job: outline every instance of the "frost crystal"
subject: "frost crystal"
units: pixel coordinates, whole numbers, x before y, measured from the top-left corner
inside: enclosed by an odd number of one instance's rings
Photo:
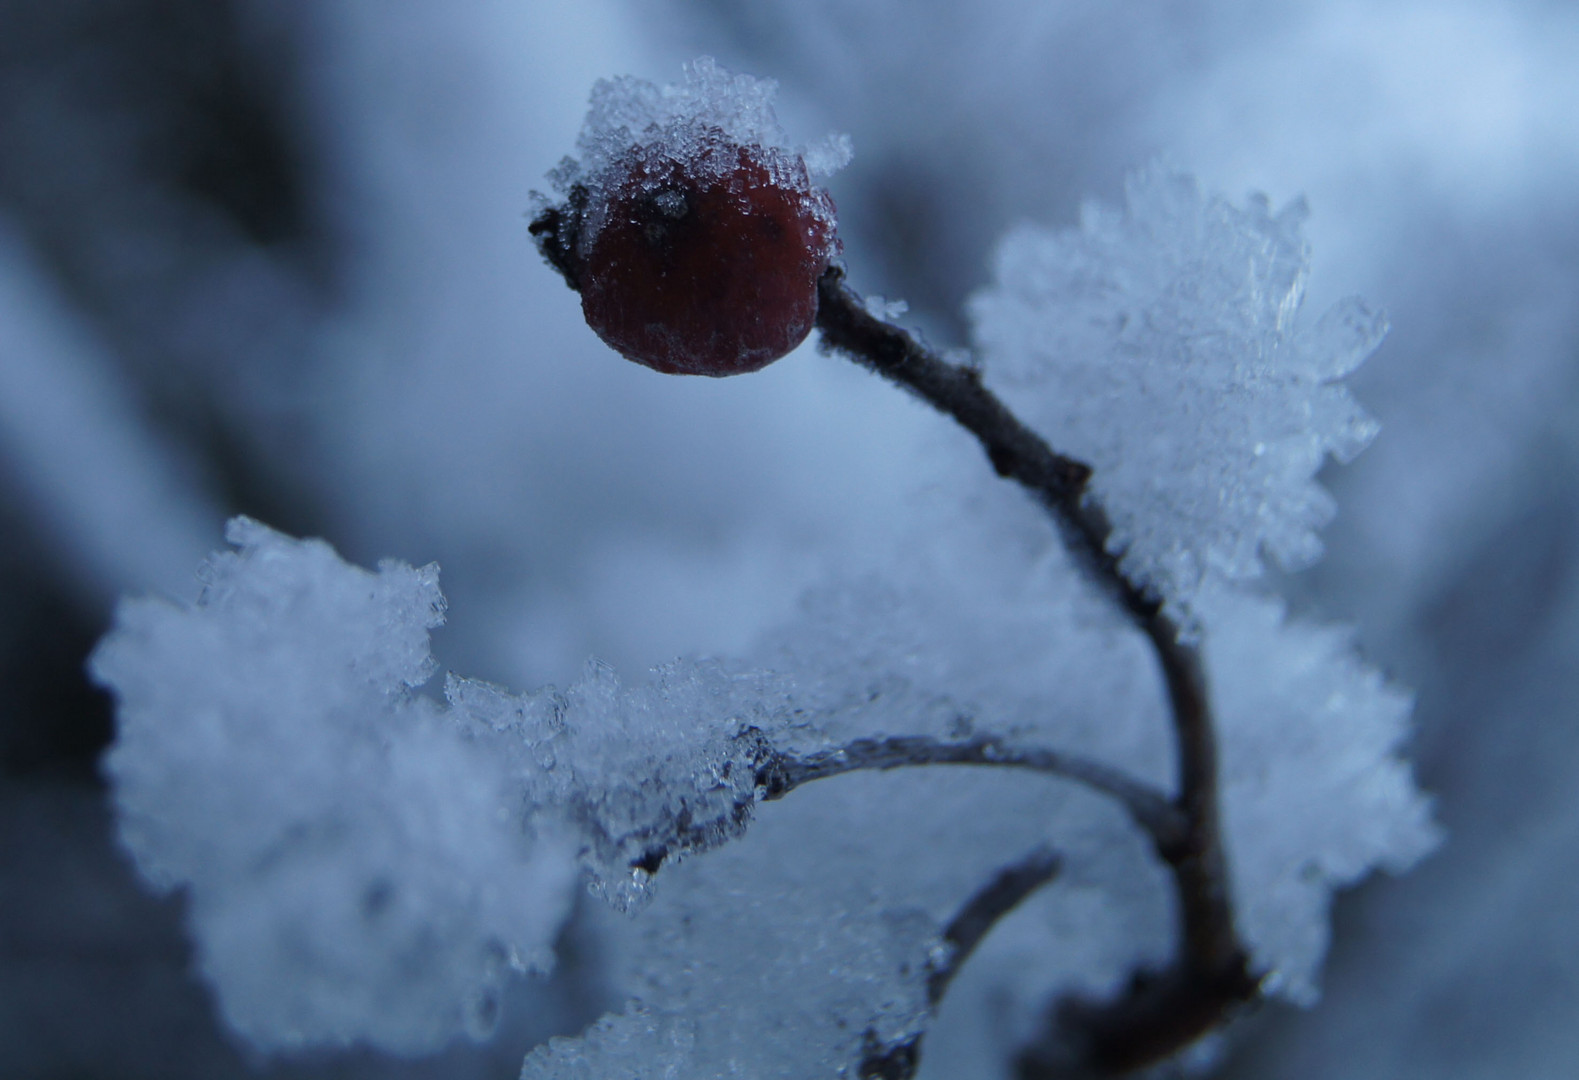
[[[963,505],[934,495],[884,571],[823,589],[757,656],[780,676],[706,662],[673,664],[631,687],[597,662],[570,688],[521,694],[451,676],[445,706],[411,692],[433,669],[426,636],[443,609],[434,571],[385,562],[375,574],[344,565],[324,543],[294,541],[239,518],[229,533],[239,552],[214,557],[195,606],[130,601],[93,661],[96,675],[119,695],[119,739],[108,760],[125,843],[151,882],[188,888],[200,962],[232,1027],[263,1049],[359,1040],[411,1052],[487,1026],[505,966],[544,959],[565,907],[573,853],[615,907],[646,906],[641,918],[612,928],[611,977],[633,1001],[625,1013],[531,1055],[526,1078],[855,1075],[872,1052],[910,1041],[928,1024],[927,975],[939,961],[942,929],[980,885],[1032,849],[1051,844],[1063,858],[1060,876],[1025,903],[970,962],[971,978],[1008,1025],[1028,1028],[1058,994],[1113,992],[1136,968],[1165,959],[1172,935],[1168,881],[1151,848],[1112,798],[1054,777],[971,767],[853,775],[790,794],[746,834],[766,762],[896,733],[963,739],[978,734],[1084,754],[1167,790],[1170,771],[1162,694],[1140,639],[1086,583],[1029,505],[1004,490]],[[1226,837],[1240,928],[1275,992],[1309,1001],[1326,939],[1328,893],[1378,865],[1402,869],[1436,842],[1427,807],[1397,755],[1409,701],[1356,660],[1343,632],[1286,623],[1278,604],[1217,586],[1197,596],[1219,715]],[[680,859],[730,842],[706,859]]]
[[[683,1080],[696,1074],[686,1068],[695,1040],[689,1025],[680,1017],[658,1017],[642,1005],[633,1003],[624,1013],[605,1016],[580,1036],[556,1038],[531,1052],[523,1064],[520,1080]]]
[[[1332,518],[1333,500],[1313,480],[1327,453],[1346,462],[1372,439],[1377,427],[1338,382],[1372,352],[1386,331],[1386,320],[1357,299],[1342,300],[1309,327],[1299,320],[1309,254],[1299,231],[1307,210],[1299,201],[1274,215],[1259,195],[1241,209],[1220,198],[1204,198],[1191,177],[1153,168],[1128,180],[1124,211],[1087,206],[1079,228],[1057,232],[1025,226],[1007,236],[996,257],[995,285],[974,297],[970,307],[989,378],[1056,447],[1094,465],[1093,487],[1115,523],[1110,545],[1127,574],[1150,585],[1187,613],[1191,597],[1208,577],[1242,581],[1261,574],[1263,552],[1287,570],[1307,566],[1322,552],[1315,530]]]
[[[477,725],[508,736],[529,820],[556,821],[580,839],[583,866],[591,873],[594,890],[618,908],[629,910],[648,899],[652,875],[668,862],[687,853],[705,850],[743,833],[756,800],[756,769],[770,749],[761,728],[775,723],[763,707],[768,685],[759,675],[729,673],[718,665],[673,663],[659,670],[650,684],[625,688],[610,667],[594,661],[583,679],[562,693],[550,688],[517,697],[487,683],[451,677],[446,690],[454,711]]]
[[[115,628],[93,655],[93,674],[118,696],[118,738],[105,763],[119,814],[121,839],[146,879],[163,889],[187,888],[199,962],[231,1027],[264,1049],[362,1041],[405,1053],[433,1048],[462,1031],[485,1034],[497,1014],[497,994],[509,965],[543,964],[567,904],[572,879],[567,851],[547,837],[530,843],[515,821],[505,775],[492,755],[468,740],[434,704],[410,692],[432,672],[427,631],[443,619],[435,569],[385,562],[376,574],[345,565],[323,542],[291,540],[243,518],[227,534],[240,550],[211,559],[195,606],[139,599],[122,603]]]
[[[783,157],[801,159],[813,178],[828,176],[847,165],[853,154],[848,136],[833,135],[808,146],[792,145],[771,107],[778,88],[775,81],[727,71],[706,55],[684,65],[682,82],[661,87],[630,75],[596,81],[592,90],[590,108],[577,143],[579,160],[566,158],[551,178],[562,193],[577,180],[596,176],[626,152],[632,144],[667,145],[678,160],[689,157],[696,131],[713,131],[731,143],[782,152]]]
[[[347,565],[322,541],[295,541],[238,518],[227,535],[240,550],[212,558],[196,605],[129,600],[93,660],[94,676],[118,695],[118,739],[106,762],[120,816],[121,837],[145,878],[163,890],[187,886],[200,962],[232,1027],[263,1049],[361,1040],[404,1053],[433,1048],[463,1030],[481,1036],[491,1027],[507,967],[545,966],[572,887],[576,852],[598,892],[620,909],[645,901],[658,867],[741,834],[751,816],[773,698],[769,679],[708,664],[669,664],[648,684],[627,688],[601,663],[571,688],[515,696],[475,680],[448,678],[448,708],[411,692],[433,672],[427,632],[443,619],[436,570],[385,562],[376,574]]]
[[[816,224],[826,259],[837,255],[836,224],[831,199],[811,182],[841,169],[852,157],[850,138],[835,135],[808,146],[791,145],[772,108],[777,83],[727,71],[705,56],[685,65],[682,83],[662,87],[631,76],[599,80],[593,87],[590,108],[577,142],[579,158],[566,158],[548,177],[558,193],[568,196],[579,184],[591,193],[577,243],[585,254],[605,224],[610,207],[629,203],[633,172],[661,200],[672,165],[679,165],[688,185],[700,189],[741,184],[742,148],[747,148],[752,167],[761,169],[771,187],[799,194],[805,214]],[[750,198],[736,191],[749,208]]]
[[[1232,863],[1237,924],[1252,950],[1254,966],[1268,974],[1267,991],[1310,1005],[1317,996],[1317,976],[1329,937],[1328,908],[1331,891],[1357,881],[1376,865],[1399,873],[1435,848],[1441,836],[1399,750],[1409,731],[1412,699],[1355,656],[1349,633],[1341,628],[1287,622],[1280,602],[1216,588],[1198,598],[1198,608],[1210,628],[1205,651],[1218,711],[1225,835]]]

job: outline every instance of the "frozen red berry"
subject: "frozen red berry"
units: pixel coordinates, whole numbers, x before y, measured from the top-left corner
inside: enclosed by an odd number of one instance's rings
[[[804,161],[787,150],[737,143],[715,128],[697,127],[680,138],[632,147],[592,180],[575,251],[584,316],[599,337],[628,358],[665,373],[725,376],[758,370],[797,347],[812,329],[817,309],[817,280],[837,252],[832,203],[826,191],[812,186]]]

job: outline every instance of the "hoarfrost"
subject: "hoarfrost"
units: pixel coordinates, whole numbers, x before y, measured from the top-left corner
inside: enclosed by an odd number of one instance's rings
[[[1288,570],[1305,567],[1322,553],[1315,530],[1332,518],[1334,502],[1313,480],[1327,453],[1346,462],[1372,439],[1378,428],[1338,382],[1372,352],[1386,332],[1386,319],[1356,298],[1339,302],[1311,326],[1298,320],[1309,262],[1300,201],[1273,215],[1264,197],[1252,197],[1243,208],[1201,194],[1193,178],[1157,167],[1129,178],[1124,211],[1087,205],[1079,229],[1053,231],[1026,226],[1009,234],[996,254],[995,284],[972,299],[970,308],[989,379],[1055,446],[1094,465],[1092,489],[1103,501],[1115,526],[1110,544],[1128,575],[1154,587],[1184,615],[1205,579],[1246,580],[1261,574],[1263,553]]]
[[[689,1025],[680,1017],[658,1017],[647,1007],[634,1003],[621,1013],[607,1015],[579,1036],[555,1038],[529,1053],[523,1064],[520,1080],[686,1080],[697,1075],[687,1067],[695,1039]]]
[[[506,778],[483,748],[468,743],[433,703],[410,692],[432,674],[427,632],[443,619],[435,569],[385,562],[376,574],[345,565],[322,541],[294,541],[246,519],[235,519],[226,535],[240,549],[209,561],[200,600],[187,607],[151,599],[123,601],[115,628],[93,655],[92,673],[118,696],[118,737],[105,762],[119,816],[121,839],[146,879],[162,890],[186,887],[199,965],[231,1027],[265,1050],[362,1040],[401,1053],[430,1049],[462,1031],[489,1030],[507,967],[546,964],[572,881],[568,854],[548,836],[530,843],[513,818]]]
[[[1231,858],[1237,923],[1252,952],[1254,966],[1268,974],[1266,990],[1305,1005],[1316,1001],[1318,972],[1329,941],[1328,905],[1331,891],[1354,883],[1376,866],[1400,873],[1438,846],[1441,832],[1431,819],[1431,802],[1415,788],[1410,768],[1399,754],[1409,732],[1412,698],[1358,658],[1346,628],[1287,621],[1281,602],[1218,587],[1198,597],[1198,608],[1210,629],[1205,651],[1218,714],[1225,841]]]
[[[591,192],[577,242],[585,251],[602,228],[609,203],[618,199],[599,196],[605,190],[629,196],[622,188],[630,182],[637,149],[641,165],[633,171],[662,198],[663,163],[681,163],[689,180],[702,188],[738,183],[742,147],[749,148],[753,165],[763,168],[774,187],[801,194],[807,213],[824,225],[829,259],[837,255],[836,224],[831,199],[811,182],[836,172],[850,162],[853,151],[849,136],[831,135],[811,145],[792,145],[774,113],[772,101],[778,89],[775,81],[725,71],[709,56],[685,64],[681,83],[662,86],[631,76],[599,80],[593,87],[589,110],[577,142],[578,157],[565,157],[548,177],[555,190],[566,197],[579,185]],[[540,208],[550,201],[534,193]]]
[[[630,75],[596,81],[591,94],[590,108],[577,142],[579,159],[566,158],[551,178],[562,193],[574,182],[599,175],[636,143],[668,146],[676,160],[693,157],[695,132],[713,131],[732,143],[780,151],[784,157],[801,159],[813,178],[830,175],[848,164],[854,151],[847,135],[831,135],[806,147],[791,144],[771,105],[778,89],[775,81],[727,71],[705,55],[684,65],[682,82],[663,86]]]
[[[1168,878],[1147,841],[1113,800],[1065,779],[979,768],[909,770],[828,780],[773,805],[747,834],[765,761],[898,733],[959,740],[982,734],[1083,755],[1170,791],[1170,725],[1146,645],[1084,578],[1031,504],[1006,489],[963,497],[929,492],[893,557],[811,594],[797,618],[757,649],[754,668],[681,661],[630,687],[597,662],[572,687],[519,694],[452,675],[445,707],[409,693],[431,670],[426,637],[443,607],[434,572],[385,563],[376,575],[345,566],[322,542],[294,542],[244,520],[231,527],[240,552],[215,558],[196,607],[132,601],[95,659],[95,672],[121,696],[121,737],[109,761],[126,843],[152,881],[189,885],[201,962],[233,1027],[264,1048],[359,1038],[406,1051],[434,1044],[486,1013],[506,962],[541,958],[563,911],[573,851],[604,898],[643,917],[611,927],[613,978],[632,1001],[624,1013],[529,1056],[523,1077],[853,1075],[871,1052],[917,1037],[930,1020],[926,978],[942,957],[941,931],[974,890],[1027,852],[1051,844],[1064,867],[972,960],[972,985],[993,996],[1003,1024],[1027,1032],[1054,996],[1115,992],[1136,968],[1165,962],[1175,933]],[[1436,843],[1428,808],[1399,757],[1410,701],[1355,657],[1344,631],[1286,622],[1280,604],[1218,584],[1196,595],[1219,717],[1226,840],[1240,928],[1273,992],[1308,1003],[1326,944],[1328,895],[1378,865],[1402,870]]]
[[[1115,993],[1136,968],[1166,961],[1174,932],[1169,880],[1146,841],[1111,801],[1064,780],[991,770],[930,768],[825,781],[761,812],[749,835],[707,857],[664,872],[663,890],[613,949],[637,1010],[584,1041],[564,1040],[528,1061],[530,1079],[615,1077],[646,1052],[682,1077],[854,1075],[868,1050],[912,1037],[930,1021],[922,989],[943,927],[980,883],[1040,843],[1061,854],[1063,871],[986,941],[956,993],[985,993],[1001,1028],[1028,1033],[1057,995]],[[958,501],[933,494],[884,571],[829,584],[809,597],[798,618],[766,643],[755,659],[785,673],[778,747],[804,751],[902,732],[957,739],[992,731],[1014,742],[1079,752],[1171,789],[1170,732],[1145,644],[1085,582],[1029,505],[1007,490]],[[1408,727],[1409,698],[1357,659],[1343,630],[1285,622],[1280,604],[1219,588],[1200,598],[1210,675],[1218,697],[1226,834],[1240,928],[1275,994],[1308,1003],[1326,944],[1328,895],[1376,866],[1402,870],[1436,843],[1428,806],[1397,754]]]
[[[572,687],[516,696],[481,682],[450,676],[447,707],[412,692],[434,672],[427,632],[443,620],[436,568],[384,562],[376,574],[344,564],[322,541],[294,541],[247,519],[235,519],[226,534],[239,550],[210,559],[200,600],[188,607],[152,599],[127,601],[92,662],[94,676],[118,696],[118,739],[105,762],[119,813],[121,838],[146,880],[163,890],[187,887],[200,965],[232,1027],[262,1049],[363,1041],[403,1053],[431,1049],[459,1032],[487,1034],[508,967],[545,967],[573,885],[577,851],[597,891],[621,909],[644,901],[659,865],[739,835],[749,820],[773,697],[769,678],[710,664],[671,664],[647,684],[627,688],[601,663]]]
[[[922,1031],[930,1018],[919,991],[940,930],[976,885],[1040,842],[1062,855],[1063,872],[993,933],[955,993],[987,994],[999,1029],[1029,1033],[1058,995],[1115,993],[1136,968],[1166,961],[1174,932],[1169,880],[1147,843],[1111,802],[1066,781],[987,770],[925,769],[829,781],[764,811],[748,836],[707,858],[667,872],[662,892],[616,950],[644,1022],[616,1056],[569,1039],[534,1059],[528,1078],[613,1077],[645,1047],[685,1076],[856,1075],[865,1051]],[[961,738],[991,730],[1018,742],[1082,752],[1170,789],[1169,730],[1145,646],[1081,579],[1031,508],[1009,491],[959,502],[936,497],[883,572],[828,585],[757,657],[785,672],[788,713],[779,740],[808,750],[902,731]],[[1433,848],[1438,834],[1398,750],[1407,733],[1410,699],[1357,658],[1345,630],[1287,621],[1280,603],[1221,586],[1198,598],[1218,712],[1225,828],[1239,926],[1272,993],[1309,1004],[1327,942],[1329,894],[1377,867],[1401,871]]]
[[[750,672],[734,673],[714,663],[674,663],[658,669],[652,682],[627,689],[609,666],[593,661],[584,678],[563,692],[550,688],[519,696],[482,682],[451,677],[445,690],[454,710],[473,724],[506,736],[529,820],[559,821],[580,840],[582,863],[592,876],[593,890],[621,910],[630,910],[649,899],[651,877],[671,859],[715,846],[744,832],[755,801],[757,768],[772,749],[763,730],[777,724],[770,705],[772,680]]]

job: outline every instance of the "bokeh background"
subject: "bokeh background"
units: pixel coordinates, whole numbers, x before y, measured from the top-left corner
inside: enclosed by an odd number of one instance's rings
[[[1447,847],[1404,879],[1372,881],[1339,900],[1325,1000],[1311,1012],[1269,1007],[1236,1028],[1221,1069],[1237,1077],[1571,1077],[1579,1067],[1579,494],[1579,9],[1561,2],[1038,0],[274,0],[0,0],[0,1077],[511,1077],[536,1041],[577,1029],[606,1005],[593,938],[571,923],[558,976],[517,986],[496,1040],[415,1062],[357,1052],[261,1062],[219,1029],[180,930],[181,901],[147,897],[116,849],[96,759],[113,734],[110,710],[81,667],[122,592],[195,593],[194,571],[233,512],[331,541],[351,560],[439,561],[451,613],[435,647],[447,667],[521,687],[568,680],[590,654],[632,673],[680,654],[731,653],[791,610],[804,586],[903,525],[921,461],[957,435],[886,386],[807,347],[750,380],[667,379],[615,358],[581,325],[576,299],[536,258],[524,226],[530,188],[572,147],[593,79],[624,72],[667,81],[696,54],[781,81],[780,117],[798,139],[848,131],[857,157],[832,183],[856,287],[909,301],[914,323],[945,347],[968,343],[961,301],[983,283],[994,238],[1019,219],[1070,225],[1084,199],[1119,200],[1125,173],[1161,155],[1235,199],[1252,190],[1312,204],[1310,308],[1356,292],[1390,311],[1394,332],[1352,383],[1384,432],[1356,463],[1326,476],[1342,507],[1320,567],[1278,583],[1303,613],[1353,622],[1365,654],[1420,693],[1414,757],[1450,834]]]

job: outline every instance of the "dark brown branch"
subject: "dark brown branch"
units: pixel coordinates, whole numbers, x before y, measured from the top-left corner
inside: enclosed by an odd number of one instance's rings
[[[862,740],[800,758],[780,755],[758,778],[768,800],[778,799],[808,782],[846,773],[931,765],[972,765],[1023,769],[1076,781],[1119,802],[1162,853],[1173,852],[1188,844],[1188,823],[1183,813],[1161,792],[1111,766],[1046,749],[1010,747],[993,737],[980,737],[964,741],[943,741],[921,736],[904,736]]]
[[[1179,629],[1155,593],[1128,579],[1107,547],[1112,530],[1104,508],[1087,492],[1090,466],[1054,452],[1041,437],[1021,423],[983,384],[977,368],[948,363],[902,329],[875,318],[845,282],[842,269],[833,266],[820,278],[818,324],[826,348],[839,352],[916,394],[977,437],[998,475],[1015,480],[1048,509],[1073,549],[1151,642],[1166,685],[1177,744],[1178,793],[1174,803],[1187,825],[1180,844],[1158,849],[1171,870],[1179,905],[1180,941],[1172,965],[1160,975],[1137,978],[1129,992],[1108,1003],[1065,1003],[1054,1008],[1044,1040],[1026,1050],[1019,1061],[1022,1080],[1040,1080],[1067,1072],[1071,1046],[1083,1068],[1113,1075],[1166,1058],[1226,1020],[1234,1007],[1255,997],[1258,984],[1235,928],[1219,819],[1215,733],[1204,669],[1197,649],[1179,641]]]
[[[1044,846],[1000,871],[995,878],[968,900],[944,930],[942,936],[947,955],[930,970],[927,984],[928,1004],[934,1010],[940,1005],[952,980],[993,926],[1056,876],[1060,868],[1060,860],[1056,853]],[[911,1080],[919,1065],[923,1031],[900,1042],[882,1046],[869,1031],[869,1045],[858,1072],[862,1080]]]
[[[1020,483],[1049,505],[1068,506],[1078,501],[1092,470],[1087,465],[1053,451],[1037,434],[1025,426],[982,383],[977,369],[943,361],[905,331],[872,316],[857,295],[844,284],[842,268],[832,267],[818,281],[819,310],[816,321],[825,347],[842,352],[859,363],[910,390],[977,436],[997,474]]]
[[[1042,845],[1024,858],[1000,871],[996,878],[969,900],[945,929],[942,940],[950,947],[947,958],[930,973],[928,981],[928,1000],[933,1009],[940,1005],[953,979],[991,929],[1032,894],[1055,877],[1061,866],[1061,858],[1051,849]]]

